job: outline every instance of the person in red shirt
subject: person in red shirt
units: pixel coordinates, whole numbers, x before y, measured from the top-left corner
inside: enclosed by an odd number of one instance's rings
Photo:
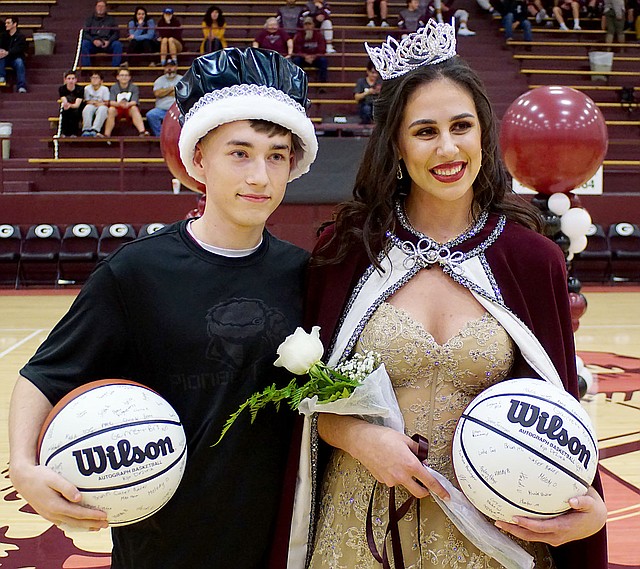
[[[278,20],[274,17],[270,17],[265,21],[264,29],[259,32],[251,45],[255,48],[260,48],[267,49],[278,52],[286,58],[290,58],[293,52],[294,46],[293,41],[285,30],[281,28]]]
[[[326,52],[326,43],[323,35],[321,31],[315,28],[313,17],[305,17],[303,21],[303,30],[296,33],[293,41],[294,55],[292,61],[301,67],[312,66],[318,68],[319,82],[326,82],[328,73],[328,62],[325,56]]]

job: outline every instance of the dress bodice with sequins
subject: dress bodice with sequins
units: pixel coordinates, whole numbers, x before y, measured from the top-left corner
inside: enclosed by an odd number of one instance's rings
[[[513,342],[502,327],[488,313],[472,321],[443,344],[437,343],[433,336],[406,312],[388,303],[383,303],[367,324],[357,346],[357,351],[372,350],[380,353],[390,377],[405,420],[405,431],[409,436],[418,433],[429,439],[431,465],[452,480],[450,453],[453,431],[462,412],[473,398],[487,387],[505,378],[513,361]]]
[[[467,323],[459,332],[442,344],[438,343],[429,332],[407,312],[383,302],[367,323],[356,346],[357,351],[373,350],[380,353],[390,377],[405,421],[405,434],[419,433],[429,440],[428,464],[455,483],[451,457],[451,443],[457,421],[470,401],[485,388],[507,377],[514,358],[514,343],[500,324],[489,313]],[[334,569],[371,569],[380,567],[369,551],[365,531],[366,513],[374,483],[373,477],[361,464],[346,453],[336,449],[327,468],[323,482],[312,568],[327,567]],[[427,497],[400,522],[406,568],[439,567],[481,569],[501,567],[498,563],[475,548],[454,526],[431,497]],[[381,544],[387,519],[388,489],[379,483],[375,489],[373,531],[377,543]],[[546,547],[526,543],[527,548],[536,558],[536,568],[553,566]],[[409,496],[401,487],[397,493],[399,503]]]

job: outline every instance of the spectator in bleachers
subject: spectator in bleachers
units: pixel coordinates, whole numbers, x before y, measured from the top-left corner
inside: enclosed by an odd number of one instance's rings
[[[312,66],[318,68],[318,77],[320,82],[326,82],[328,75],[328,62],[325,56],[326,50],[326,45],[324,37],[320,30],[316,29],[313,18],[306,16],[303,20],[303,29],[295,34],[293,42],[294,55],[292,61],[302,68]]]
[[[116,120],[125,119],[130,119],[140,136],[148,136],[151,134],[145,129],[142,116],[139,107],[139,88],[131,80],[131,75],[129,69],[122,67],[117,74],[117,81],[110,87],[110,100],[104,134],[106,137],[110,137],[115,126]]]
[[[164,74],[155,80],[153,86],[154,95],[156,99],[154,108],[146,113],[148,128],[153,136],[160,136],[162,125],[165,115],[176,99],[175,94],[175,86],[183,77],[177,73],[177,65],[173,60],[167,59],[165,65]]]
[[[82,115],[82,107],[84,96],[83,90],[81,86],[77,85],[77,79],[75,70],[69,70],[64,75],[64,85],[59,87],[59,96],[61,107],[61,136],[77,136]]]
[[[606,33],[605,39],[606,43],[613,43],[615,37],[618,43],[625,43],[625,35],[624,30],[626,18],[626,11],[625,0],[604,0],[604,9],[603,13]]]
[[[286,0],[286,4],[278,9],[276,17],[280,26],[288,33],[290,37],[293,37],[298,30],[302,28],[302,15],[305,10],[305,8],[296,5],[296,0]]]
[[[307,4],[307,9],[302,13],[303,18],[310,17],[313,19],[315,27],[321,30],[325,40],[326,46],[326,53],[335,53],[335,49],[333,46],[333,26],[330,17],[331,12],[328,3],[323,0],[310,0]]]
[[[203,41],[200,47],[200,54],[210,53],[227,47],[227,41],[225,37],[226,24],[224,15],[220,7],[213,5],[207,9],[204,15],[202,23]]]
[[[83,129],[82,136],[88,137],[97,136],[102,136],[100,133],[107,118],[110,96],[109,89],[103,85],[103,79],[102,74],[98,71],[93,71],[90,78],[90,84],[85,86],[84,91],[84,97],[85,105],[82,112],[83,122]]]
[[[98,0],[95,5],[94,14],[88,17],[85,22],[81,47],[81,62],[83,67],[87,67],[91,65],[91,55],[98,53],[107,53],[112,54],[112,67],[118,67],[121,62],[123,49],[122,44],[119,40],[119,32],[117,23],[114,17],[107,14],[107,3],[103,0]]]
[[[527,7],[526,0],[504,0],[501,2],[494,0],[494,4],[499,10],[502,20],[502,24],[504,28],[504,37],[507,42],[512,39],[514,30],[519,29],[523,30],[523,36],[525,41],[532,41],[532,25],[528,18],[529,13]]]
[[[416,31],[420,28],[424,27],[425,23],[425,13],[420,8],[419,0],[406,0],[406,8],[400,11],[398,18],[398,27],[402,32],[402,37],[404,37],[408,34]]]
[[[164,66],[168,56],[177,63],[177,55],[182,52],[182,27],[180,21],[174,15],[174,11],[172,7],[167,7],[163,10],[163,14],[156,27],[158,38],[160,43],[161,65]]]
[[[367,16],[369,20],[367,24],[368,27],[374,27],[376,24],[375,20],[377,11],[381,20],[380,27],[388,27],[387,19],[388,15],[388,9],[387,0],[366,0],[366,8]]]
[[[13,67],[17,80],[16,85],[18,93],[27,93],[25,60],[27,49],[27,41],[25,36],[22,32],[18,31],[19,19],[15,16],[8,16],[5,20],[5,30],[0,36],[0,86],[6,86],[6,65]]]
[[[430,0],[426,6],[426,14],[440,23],[448,21],[453,17],[459,25],[457,33],[458,36],[475,36],[475,32],[468,28],[469,12],[463,9],[453,9],[454,0]]]
[[[491,15],[494,15],[495,11],[495,10],[490,0],[477,0],[477,3],[480,8],[484,11]]]
[[[354,89],[354,98],[359,106],[360,124],[371,124],[373,121],[373,114],[375,101],[379,95],[382,84],[382,81],[371,60],[369,60],[366,67],[366,76],[358,79]]]
[[[156,36],[155,22],[153,18],[149,17],[146,9],[142,5],[135,8],[133,19],[128,22],[128,37],[129,43],[127,52],[129,55],[134,54],[150,54],[159,52],[159,45]],[[136,63],[138,60],[134,58],[132,63]]]
[[[565,18],[573,17],[573,30],[581,30],[580,21],[580,5],[578,1],[574,0],[554,0],[553,14],[561,30],[568,31],[569,29],[565,22]]]
[[[626,21],[625,28],[635,30],[635,35],[637,40],[640,40],[640,11],[639,4],[638,0],[627,0],[627,8]]]
[[[281,28],[276,17],[271,17],[266,20],[263,29],[257,35],[252,43],[252,47],[267,49],[275,51],[287,58],[290,58],[294,49],[294,44],[293,40],[286,31]]]
[[[545,21],[548,16],[547,10],[545,6],[541,0],[527,0],[527,9],[528,13],[531,17],[535,19],[536,24],[540,25]],[[547,25],[552,28],[552,23],[548,21]]]

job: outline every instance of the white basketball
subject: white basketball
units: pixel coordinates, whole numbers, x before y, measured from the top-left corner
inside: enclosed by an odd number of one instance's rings
[[[458,422],[453,439],[453,465],[460,488],[476,508],[494,520],[510,521],[514,515],[541,518],[553,517],[569,510],[568,499],[586,493],[596,473],[598,457],[597,439],[589,417],[578,401],[566,392],[545,381],[527,378],[521,378],[501,382],[485,390],[470,403]]]
[[[138,383],[122,380],[100,380],[85,385],[71,392],[53,408],[42,428],[39,446],[39,462],[55,471],[76,486],[83,496],[81,504],[105,511],[110,526],[122,526],[140,521],[152,515],[168,502],[178,487],[184,471],[187,453],[185,432],[176,412],[162,397],[152,390]]]

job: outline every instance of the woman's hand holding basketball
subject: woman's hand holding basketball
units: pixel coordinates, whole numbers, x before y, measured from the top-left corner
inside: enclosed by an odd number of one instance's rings
[[[11,479],[14,486],[21,496],[43,517],[58,526],[64,526],[88,530],[96,530],[108,527],[106,513],[79,505],[81,498],[80,493],[75,486],[49,468],[41,465],[29,465],[18,468],[12,465],[11,470]]]
[[[606,522],[607,514],[606,505],[600,496],[592,486],[585,495],[573,498],[568,502],[573,510],[551,519],[536,519],[524,517],[514,517],[514,523],[496,522],[496,526],[519,538],[529,541],[535,541],[547,543],[553,546],[557,546],[593,535],[601,529]]]

